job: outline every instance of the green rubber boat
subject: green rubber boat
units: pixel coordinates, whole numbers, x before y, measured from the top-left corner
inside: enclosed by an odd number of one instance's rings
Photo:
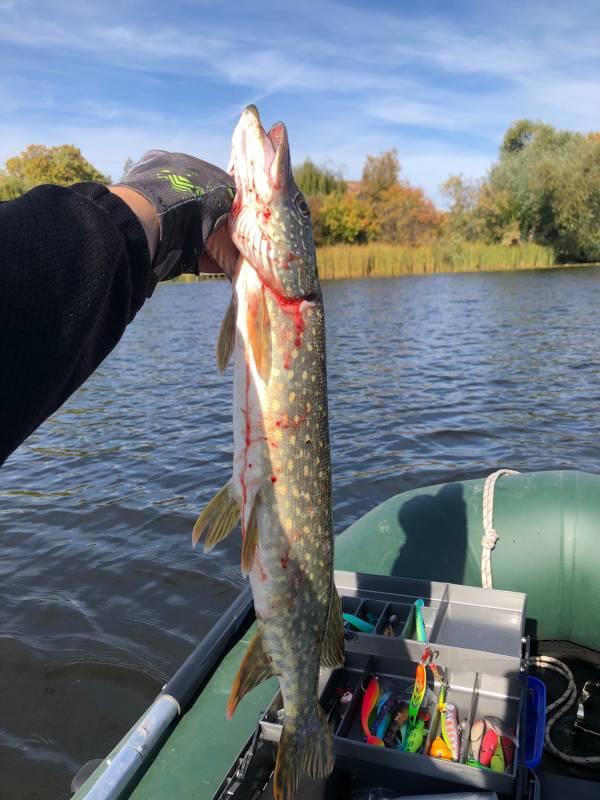
[[[563,656],[574,667],[578,693],[586,679],[600,676],[600,476],[576,471],[555,471],[500,476],[491,495],[485,478],[419,488],[392,497],[355,522],[336,540],[336,569],[369,575],[370,598],[377,597],[377,575],[384,588],[391,577],[414,580],[414,587],[454,585],[473,588],[482,617],[496,612],[483,606],[482,573],[492,582],[504,620],[513,621],[524,652],[518,656],[528,663],[529,652]],[[232,722],[225,720],[225,705],[237,668],[252,636],[253,616],[251,597],[246,589],[171,680],[141,720],[86,779],[84,769],[74,781],[75,799],[192,800],[272,798],[269,782],[274,744],[257,757],[265,728],[257,724],[278,691],[275,678],[254,689],[240,705]],[[547,754],[534,772],[515,762],[514,773],[523,772],[508,791],[488,792],[476,787],[445,785],[441,772],[436,784],[419,775],[406,782],[399,773],[372,765],[372,787],[389,787],[370,797],[443,796],[490,798],[562,798],[576,792],[579,800],[600,797],[600,771],[588,748],[582,751],[590,763],[579,762],[569,729],[561,732],[572,759],[570,763]],[[368,798],[363,785],[331,781],[299,793],[299,798]],[[519,633],[514,603],[509,592],[526,594],[526,613]],[[555,673],[548,681],[559,695],[565,688]],[[499,647],[495,663],[500,673],[507,662]],[[345,774],[352,771],[351,759],[343,758]],[[430,606],[440,605],[432,588]],[[506,678],[517,686],[518,671]],[[406,647],[407,659],[417,643]],[[525,702],[518,713],[526,716]],[[548,680],[542,669],[537,676]]]

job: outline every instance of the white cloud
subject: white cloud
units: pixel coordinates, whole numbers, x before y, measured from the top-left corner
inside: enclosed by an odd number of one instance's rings
[[[358,177],[365,154],[397,146],[406,176],[436,195],[437,187],[452,171],[474,176],[485,172],[510,121],[523,116],[542,118],[558,126],[586,130],[598,128],[597,109],[600,105],[597,43],[600,25],[592,3],[570,2],[568,10],[559,5],[530,3],[477,4],[462,18],[422,12],[414,6],[409,14],[400,3],[390,12],[371,5],[308,1],[295,7],[273,2],[254,4],[232,1],[225,6],[177,0],[167,9],[155,2],[104,0],[103,4],[65,0],[0,1],[0,47],[14,59],[41,64],[40,76],[0,73],[0,103],[4,111],[0,160],[33,142],[75,142],[95,165],[117,178],[125,158],[155,146],[189,151],[226,164],[231,130],[240,107],[247,102],[261,103],[270,117],[285,117],[297,162],[305,155],[345,166],[347,177]],[[130,103],[112,96],[109,84],[90,91],[76,69],[80,64],[97,76],[118,72],[130,90]],[[175,87],[196,75],[200,93],[185,110]],[[58,62],[71,65],[67,87],[77,101],[66,98]],[[142,103],[137,97],[140,81],[156,103]]]

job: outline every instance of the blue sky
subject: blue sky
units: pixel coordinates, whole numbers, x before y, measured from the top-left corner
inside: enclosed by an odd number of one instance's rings
[[[308,156],[341,168],[348,179],[359,179],[365,154],[397,147],[405,176],[439,202],[438,185],[451,174],[482,177],[495,157],[504,131],[512,120],[526,116],[582,131],[600,129],[600,5],[596,2],[427,2],[310,2],[206,2],[202,0],[77,2],[72,0],[0,0],[0,164],[32,142],[50,145],[73,142],[100,169],[118,179],[127,155],[136,158],[153,146],[189,152],[226,166],[231,132],[242,106],[256,102],[267,125],[281,119],[288,125],[294,163]]]

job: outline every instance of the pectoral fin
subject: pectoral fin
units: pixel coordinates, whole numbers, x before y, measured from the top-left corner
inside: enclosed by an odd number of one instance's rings
[[[235,342],[236,326],[236,313],[234,296],[232,297],[222,322],[221,325],[217,345],[217,365],[220,372],[223,374],[231,358]]]
[[[341,603],[334,584],[328,621],[322,647],[321,658],[321,665],[325,667],[335,668],[343,666],[344,662],[344,638]]]
[[[272,352],[271,337],[271,326],[270,317],[263,288],[258,295],[257,302],[250,307],[247,315],[248,335],[257,371],[264,382],[268,383],[270,377]]]
[[[271,659],[265,650],[262,634],[259,629],[252,640],[244,656],[233,684],[231,690],[227,706],[227,718],[230,720],[241,699],[252,689],[275,674],[272,667]]]
[[[208,531],[204,546],[204,551],[209,552],[220,541],[229,535],[239,520],[240,516],[240,505],[231,494],[229,481],[207,505],[198,518],[193,529],[192,542],[194,548],[206,529]]]

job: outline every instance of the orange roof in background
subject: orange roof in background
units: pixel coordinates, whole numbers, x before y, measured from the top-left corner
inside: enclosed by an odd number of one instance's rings
[[[346,186],[347,188],[347,192],[352,195],[356,194],[360,191],[361,185],[361,181],[345,181]]]

